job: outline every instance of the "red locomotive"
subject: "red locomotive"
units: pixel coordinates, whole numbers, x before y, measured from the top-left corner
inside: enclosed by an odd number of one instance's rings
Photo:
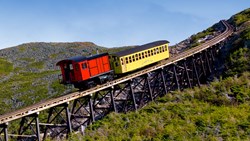
[[[62,60],[56,64],[56,65],[60,66],[62,74],[60,75],[61,77],[60,79],[62,84],[73,84],[75,88],[88,88],[96,84],[103,83],[104,81],[112,79],[113,72],[110,68],[109,56],[108,53],[101,53],[103,54],[98,54],[91,56],[86,57],[82,56],[78,56],[69,58],[65,60]]]

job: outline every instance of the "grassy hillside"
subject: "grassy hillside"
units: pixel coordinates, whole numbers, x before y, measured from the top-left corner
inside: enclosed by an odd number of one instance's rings
[[[129,47],[113,48],[107,48],[101,47],[89,42],[63,43],[44,43],[30,43],[24,44],[14,47],[0,50],[0,103],[0,114],[2,114],[39,102],[39,101],[65,94],[68,92],[67,88],[60,84],[59,85],[58,76],[60,73],[59,69],[55,64],[60,60],[74,56],[85,55],[89,55],[89,53],[95,54],[97,48],[101,52],[113,52],[121,50],[128,48]]]
[[[235,15],[228,21],[232,22],[230,23],[235,26],[236,31],[234,35],[230,41],[228,42],[230,43],[229,54],[227,57],[227,61],[226,66],[228,69],[224,76],[230,76],[239,75],[243,72],[248,71],[250,71],[250,8],[249,8]]]
[[[223,140],[250,140],[250,106],[249,108],[250,100],[250,73],[244,73],[240,78],[230,78],[220,81],[214,82],[209,86],[202,86],[201,88],[187,89],[182,92],[175,92],[164,97],[157,99],[155,103],[152,103],[137,112],[133,112],[125,114],[119,114],[113,113],[102,120],[98,121],[88,128],[84,140],[154,140]]]
[[[94,123],[94,124],[87,128],[85,137],[83,137],[76,135],[72,136],[70,140],[154,140],[250,140],[250,70],[250,45],[249,40],[250,30],[250,9],[247,10],[235,15],[229,20],[231,24],[235,26],[236,30],[235,34],[228,41],[226,45],[228,52],[222,52],[222,54],[229,54],[226,56],[225,68],[224,72],[219,81],[212,82],[209,86],[202,86],[199,88],[187,89],[182,92],[176,92],[170,93],[141,109],[137,112],[133,112],[125,114],[120,114],[112,113],[103,119]]]

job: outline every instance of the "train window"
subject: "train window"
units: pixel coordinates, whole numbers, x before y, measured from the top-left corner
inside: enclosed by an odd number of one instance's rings
[[[135,55],[136,59],[137,61],[138,59],[138,54]]]
[[[151,51],[151,56],[155,55],[153,53],[153,48]]]
[[[160,53],[162,53],[162,46],[159,47]]]
[[[141,54],[139,52],[139,59],[141,59]]]
[[[128,63],[128,57],[125,57],[126,63],[127,65]]]
[[[147,57],[147,51],[145,51],[145,57]]]
[[[135,56],[133,54],[132,57],[133,63],[135,60]]]
[[[121,59],[121,64],[123,65],[124,64],[123,59],[122,57]]]
[[[148,56],[152,55],[150,54],[150,50],[148,50]]]
[[[85,63],[82,64],[82,69],[86,69],[87,68],[87,64]]]
[[[167,45],[165,45],[166,52],[168,50],[167,47]]]
[[[142,58],[144,58],[144,52],[140,53],[142,54]]]
[[[115,66],[118,67],[119,65],[119,63],[117,62],[115,62]]]
[[[153,54],[156,55],[156,49],[154,48],[153,50]]]
[[[129,56],[129,57],[129,61],[131,64],[132,60],[131,56]]]
[[[165,47],[163,45],[162,50],[164,53],[165,51]]]

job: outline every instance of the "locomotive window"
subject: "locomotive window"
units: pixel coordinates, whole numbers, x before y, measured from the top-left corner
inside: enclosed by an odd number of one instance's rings
[[[87,68],[87,64],[85,63],[82,64],[82,69],[86,69]]]
[[[79,67],[77,63],[75,66],[76,71],[80,70],[79,69]]]
[[[71,64],[69,66],[71,71],[72,69],[73,71],[73,65]]]
[[[133,54],[132,57],[133,63],[135,60],[135,56]]]

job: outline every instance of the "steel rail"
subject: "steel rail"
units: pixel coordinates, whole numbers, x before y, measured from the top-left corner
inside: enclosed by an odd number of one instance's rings
[[[162,68],[171,64],[173,64],[181,60],[196,54],[205,50],[212,46],[213,46],[219,43],[229,36],[233,33],[233,29],[232,28],[226,21],[222,21],[222,22],[225,27],[226,28],[224,32],[218,35],[212,39],[196,47],[192,48],[166,60],[156,65],[129,75],[106,83],[102,85],[99,85],[93,88],[89,89],[85,91],[79,91],[75,92],[62,96],[44,101],[42,101],[33,105],[2,115],[0,115],[0,124],[8,123],[9,122],[35,113],[38,113],[44,110],[63,104],[88,95],[92,95],[94,93],[99,91],[127,81],[139,76],[143,75],[155,70]]]

